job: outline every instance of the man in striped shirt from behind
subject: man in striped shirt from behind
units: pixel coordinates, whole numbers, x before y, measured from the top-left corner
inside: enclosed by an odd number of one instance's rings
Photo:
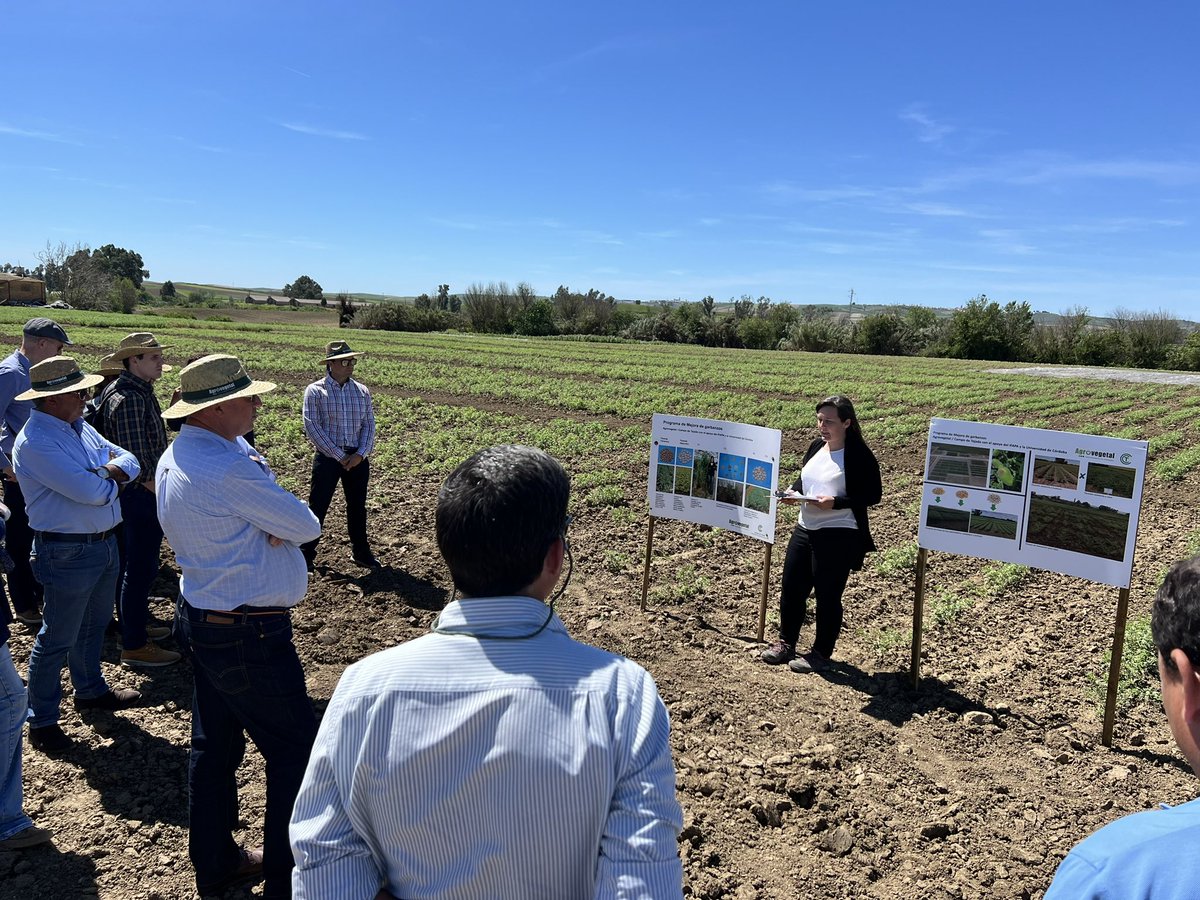
[[[570,556],[567,538],[569,481],[561,466],[544,451],[504,445],[479,452],[455,469],[439,492],[436,516],[437,540],[460,598],[446,605],[427,635],[369,657],[346,670],[323,718],[291,822],[294,898],[402,898],[564,900],[591,898],[681,898],[682,870],[676,844],[681,821],[669,744],[667,713],[650,674],[626,658],[574,641],[553,611],[553,591]]]

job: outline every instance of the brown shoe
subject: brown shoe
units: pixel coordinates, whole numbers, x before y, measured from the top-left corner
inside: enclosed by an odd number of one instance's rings
[[[163,649],[152,641],[148,641],[143,647],[133,650],[124,650],[121,654],[121,665],[129,667],[160,667],[172,665],[180,660],[181,654],[177,652]]]
[[[206,884],[197,884],[198,892],[203,896],[224,894],[229,888],[248,882],[261,880],[263,871],[263,854],[262,847],[249,850],[241,850],[241,859],[235,870],[220,880]]]
[[[156,625],[152,626],[148,626],[146,630],[148,640],[153,641],[160,641],[169,638],[172,634],[172,627],[164,625]]]

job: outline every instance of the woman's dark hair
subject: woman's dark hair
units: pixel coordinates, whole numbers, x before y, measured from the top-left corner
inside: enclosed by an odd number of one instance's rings
[[[1151,626],[1153,641],[1168,670],[1177,672],[1177,666],[1171,659],[1172,649],[1182,649],[1192,664],[1200,668],[1200,554],[1178,563],[1169,571],[1158,591],[1152,609]]]
[[[546,555],[554,541],[565,533],[570,480],[560,464],[541,449],[515,445],[503,445],[480,451],[459,465],[439,490],[436,513],[436,538],[457,589],[468,597],[506,596],[516,594],[533,583],[542,571]]]
[[[836,409],[839,419],[843,421],[850,421],[851,425],[847,426],[846,435],[848,440],[855,440],[861,443],[865,444],[861,428],[852,401],[848,398],[841,395],[832,395],[818,402],[815,407],[817,413],[824,407],[831,406]]]

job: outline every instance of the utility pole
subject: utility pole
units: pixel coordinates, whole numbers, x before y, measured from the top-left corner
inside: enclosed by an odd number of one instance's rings
[[[849,291],[849,315],[852,322],[853,316],[853,311],[855,291],[852,287]]]

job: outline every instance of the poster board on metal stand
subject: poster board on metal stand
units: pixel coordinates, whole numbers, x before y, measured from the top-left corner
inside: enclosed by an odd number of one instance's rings
[[[930,426],[921,502],[913,626],[912,675],[914,687],[918,686],[927,551],[931,549],[1056,571],[1119,588],[1102,742],[1111,747],[1121,654],[1148,449],[1147,442],[1092,435],[935,418]]]

